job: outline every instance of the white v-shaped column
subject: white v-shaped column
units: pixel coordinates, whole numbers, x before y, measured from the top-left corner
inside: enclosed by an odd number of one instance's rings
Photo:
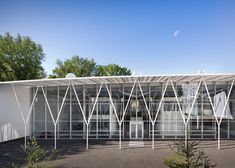
[[[64,103],[66,99],[67,95],[70,85],[70,82],[68,85],[64,96],[60,107],[59,110],[58,115],[55,119],[54,117],[51,110],[47,97],[43,88],[42,84],[41,83],[41,87],[44,97],[45,101],[49,111],[51,117],[54,125],[54,149],[58,148],[57,147],[56,140],[56,126],[59,120],[60,115],[62,111],[62,109],[64,105]]]
[[[212,108],[213,114],[216,120],[218,127],[218,149],[220,149],[220,127],[222,120],[222,118],[224,114],[226,107],[230,97],[232,89],[234,85],[234,80],[235,82],[234,78],[233,80],[230,87],[227,97],[225,104],[223,108],[222,114],[220,118],[218,117],[217,117],[215,109],[215,106],[212,101],[207,85],[205,78],[203,76],[203,81],[205,86],[208,97]]]
[[[30,108],[28,112],[27,114],[26,112],[26,120],[23,114],[23,112],[20,104],[19,101],[17,94],[15,90],[15,88],[13,84],[12,85],[13,92],[18,106],[18,107],[20,111],[21,115],[24,125],[24,133],[25,135],[24,140],[25,138],[24,142],[24,146],[26,149],[26,140],[27,142],[26,135],[27,137],[26,132],[27,126],[30,116],[32,112],[33,104],[34,106],[36,96],[38,92],[39,87],[38,85],[34,94],[32,102],[30,106]]]
[[[150,114],[150,110],[148,106],[144,95],[143,90],[141,86],[139,81],[138,80],[138,85],[141,92],[141,95],[143,99],[145,106],[146,109],[151,123],[152,125],[152,149],[154,149],[154,124],[155,124]]]
[[[202,78],[201,78],[197,87],[197,89],[195,93],[192,105],[191,105],[188,117],[184,119],[185,123],[184,121],[185,127],[185,147],[187,145],[188,133],[188,124],[191,116],[192,110],[193,112],[194,105],[198,96],[200,87],[202,83]]]
[[[86,125],[86,149],[88,149],[88,144],[89,128],[89,124],[91,120],[91,118],[94,112],[96,105],[98,101],[98,98],[100,94],[103,84],[102,82],[99,88],[98,93],[97,93],[95,101],[92,107],[92,109],[90,115],[89,115],[87,120],[86,117],[86,116],[84,111],[82,107],[79,99],[75,88],[73,83],[71,83],[73,90],[75,94],[76,99],[78,103],[80,109],[82,113],[82,115]]]
[[[150,114],[150,110],[148,106],[145,98],[143,92],[140,82],[138,80],[138,86],[141,92],[141,95],[143,99],[145,105],[149,118],[152,125],[152,149],[154,149],[154,125],[156,122],[160,109],[161,105],[163,101],[164,97],[169,81],[169,79],[168,79],[164,89],[162,93],[162,95],[157,111],[155,116],[154,119],[152,118]],[[132,89],[131,96],[133,91]],[[134,89],[134,84],[133,87]]]
[[[132,87],[131,92],[128,99],[127,103],[122,114],[122,116],[120,119],[117,114],[116,107],[114,106],[112,97],[109,89],[108,88],[107,83],[106,85],[106,89],[107,89],[111,104],[111,105],[113,109],[117,120],[119,125],[119,149],[121,149],[121,126],[125,116],[129,103],[133,93],[134,88],[136,84],[136,79]]]

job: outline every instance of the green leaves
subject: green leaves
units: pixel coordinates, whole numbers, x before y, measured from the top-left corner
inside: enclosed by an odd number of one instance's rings
[[[18,33],[16,37],[11,36],[8,32],[2,36],[0,34],[0,81],[20,80],[39,79],[45,77],[45,73],[43,68],[41,64],[45,57],[45,55],[43,52],[42,46],[36,43],[29,38],[31,37],[20,36]],[[110,76],[131,75],[131,71],[125,67],[122,67],[116,64],[101,65],[97,65],[93,59],[83,58],[75,55],[70,59],[64,61],[58,60],[56,61],[57,66],[53,69],[53,73],[48,78],[63,78],[69,73],[74,73],[77,77],[98,76]]]
[[[187,139],[186,145],[184,141],[180,141],[175,143],[173,147],[171,147],[172,150],[174,154],[166,159],[165,158],[164,164],[171,168],[208,168],[215,167],[216,165],[211,163],[211,162],[208,156],[202,151],[200,151],[198,147],[199,143],[199,142],[194,141],[190,142]]]
[[[56,152],[55,150],[51,151],[46,150],[41,148],[41,147],[37,141],[37,140],[33,138],[34,139],[29,139],[31,140],[27,142],[26,148],[22,147],[25,153],[25,158],[23,167],[26,168],[41,168],[46,166],[42,166],[42,164],[41,162],[49,161],[55,158],[56,156]]]
[[[100,65],[97,67],[97,71],[96,76],[116,76],[127,75],[131,75],[131,71],[125,67],[122,67],[116,64],[110,64],[106,65]]]
[[[73,73],[78,77],[97,76],[114,76],[127,75],[131,75],[131,71],[128,69],[124,67],[122,67],[116,64],[102,65],[97,65],[92,58],[91,60],[77,56],[74,56],[70,59],[68,59],[63,62],[64,61],[58,60],[56,61],[57,67],[53,70],[53,74],[49,76],[51,77],[49,78],[63,78],[69,73]]]
[[[78,77],[93,76],[95,73],[96,68],[96,64],[93,59],[90,60],[86,58],[82,58],[78,56],[74,56],[70,59],[68,59],[63,62],[64,61],[58,60],[57,59],[56,65],[57,63],[57,67],[53,70],[53,74],[48,77],[52,78],[63,78],[69,73],[73,73]]]
[[[44,74],[44,70],[41,64],[45,57],[42,47],[38,44],[33,41],[28,37],[24,37],[19,35],[18,33],[16,37],[12,37],[8,32],[4,36],[0,36],[0,81],[15,80],[37,79],[42,78]]]

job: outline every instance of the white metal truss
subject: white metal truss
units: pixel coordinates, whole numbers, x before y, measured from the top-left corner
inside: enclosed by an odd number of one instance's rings
[[[12,81],[0,82],[0,85],[12,84],[13,83],[16,85],[35,87],[39,84],[41,84],[44,86],[66,86],[69,81],[72,81],[76,83],[79,83],[79,85],[100,84],[102,83],[113,84],[128,83],[132,83],[136,80],[137,80],[141,82],[166,82],[169,76],[171,78],[173,82],[184,81],[184,82],[188,82],[199,81],[203,76],[206,80],[211,81],[230,81],[230,80],[235,78],[235,74],[226,74],[222,73],[224,74],[179,74],[151,75],[138,75],[132,76],[134,75],[128,76],[116,76],[88,77],[64,78],[48,79],[23,80],[19,81]]]
[[[188,117],[186,121],[186,123],[187,125],[190,119],[190,117],[194,107],[194,105],[198,96],[199,90],[202,82],[202,78],[199,83],[195,94],[194,97],[191,108],[190,109]]]
[[[176,101],[178,105],[179,110],[181,114],[181,116],[185,125],[186,122],[185,121],[185,116],[184,115],[179,101],[176,90],[175,89],[174,85],[171,79],[170,80],[172,87],[175,97]]]
[[[86,134],[87,132],[86,137],[86,149],[88,149],[88,143],[89,131],[88,127],[89,129],[89,124],[92,116],[97,103],[98,99],[99,96],[103,85],[103,82],[100,86],[100,87],[98,92],[94,103],[93,106],[90,116],[88,117],[87,126],[87,130]]]
[[[79,106],[79,110],[80,109],[84,120],[86,125],[88,125],[87,119],[86,118],[85,113],[82,107],[79,99],[75,88],[73,83],[71,83],[73,90],[75,94],[75,96]]]
[[[56,126],[59,120],[59,117],[61,113],[65,100],[67,96],[68,91],[70,86],[70,83],[69,83],[65,94],[63,98],[63,99],[58,115],[56,118],[56,120],[54,117],[51,110],[48,100],[42,85],[41,86],[41,87],[44,97],[46,103],[51,117],[54,125],[54,146],[55,150],[57,148],[56,139]]]
[[[22,119],[24,124],[26,123],[25,118],[23,114],[23,112],[20,104],[19,103],[18,97],[16,93],[14,85],[12,83],[12,87],[15,98],[17,102],[18,107],[20,111]]]
[[[213,114],[218,125],[218,121],[219,122],[217,117],[215,113],[215,108],[210,95],[207,85],[205,78],[203,76],[203,80],[206,91],[211,105]]]
[[[224,114],[227,104],[228,103],[231,92],[234,85],[234,78],[233,80],[230,87],[227,97],[226,102],[225,100],[225,105],[224,105],[221,118],[219,120],[218,118],[215,111],[215,107],[212,101],[207,85],[205,78],[203,78],[204,83],[208,97],[212,108],[213,114],[216,120],[218,127],[218,149],[220,149],[220,127],[222,120],[222,118]]]
[[[158,107],[157,112],[154,119],[154,125],[156,122],[157,118],[160,111],[161,106],[164,99],[165,93],[167,89],[169,82],[169,77],[167,81],[167,82],[163,91],[161,99]]]
[[[51,110],[49,103],[44,90],[42,84],[41,87],[45,101],[49,111],[51,117],[54,125],[55,127],[56,123]]]
[[[149,109],[145,98],[143,92],[142,88],[139,81],[138,80],[138,85],[143,99],[147,112],[150,120],[153,126],[153,123],[154,125],[152,118],[150,114],[150,110]]]
[[[234,80],[233,80],[230,87],[227,97],[225,104],[223,109],[221,118],[220,118],[219,122],[221,125],[222,119],[223,114],[224,115],[227,104],[229,100],[232,89],[234,85]]]
[[[123,114],[122,118],[120,122],[122,123],[124,119],[128,106],[131,98],[133,94],[134,88],[136,84],[137,80],[135,80],[135,82],[133,84],[129,97],[125,108]]]
[[[111,94],[108,88],[107,84],[105,84],[109,97],[111,104],[111,105],[113,109],[117,120],[120,126],[120,120],[117,113],[116,109],[113,102]]]
[[[96,106],[96,104],[98,100],[98,98],[100,94],[103,84],[103,82],[100,86],[99,90],[96,96],[95,102],[94,102],[90,116],[88,118],[88,122],[87,122],[89,126],[90,121]]]
[[[89,115],[87,120],[85,114],[85,113],[82,107],[79,99],[75,88],[73,83],[71,83],[73,90],[75,94],[76,99],[78,103],[80,109],[82,113],[82,115],[86,125],[86,149],[88,149],[88,144],[89,130],[89,126],[91,119],[91,118],[93,115],[96,105],[98,101],[98,98],[100,94],[103,84],[102,82],[99,88],[98,92],[96,96],[95,101],[92,107],[91,113]]]
[[[55,124],[57,124],[59,120],[59,118],[61,114],[63,107],[65,101],[70,87],[70,84],[69,84],[66,90],[66,92],[63,98],[61,106],[59,110],[59,112],[57,118],[55,122]]]
[[[158,108],[154,119],[152,125],[152,149],[154,149],[155,143],[154,142],[154,138],[155,134],[154,133],[155,129],[154,126],[156,122],[157,118],[158,117],[161,106],[164,99],[165,93],[167,89],[169,82],[169,77],[167,81],[167,82],[163,91],[162,95]]]
[[[117,114],[116,108],[113,103],[112,97],[107,85],[106,83],[106,87],[110,100],[111,104],[115,114],[118,121],[119,127],[119,149],[121,149],[121,126],[123,122],[128,106],[133,93],[134,88],[136,84],[136,81],[135,81],[132,87],[131,92],[128,99],[127,103],[125,107],[121,118],[119,120],[119,118]]]
[[[36,91],[34,94],[34,96],[32,102],[30,106],[30,108],[27,114],[26,115],[26,120],[24,117],[22,109],[20,104],[19,101],[18,97],[15,90],[14,84],[12,84],[12,88],[14,93],[15,98],[17,102],[17,104],[19,108],[21,115],[24,125],[24,133],[25,135],[24,140],[25,138],[24,142],[24,146],[26,149],[26,135],[27,137],[26,132],[27,126],[30,116],[32,112],[32,109],[34,105],[36,96],[38,92],[39,86],[37,86]]]
[[[154,124],[155,124],[150,114],[150,110],[148,106],[145,98],[143,92],[142,88],[139,81],[138,80],[138,85],[141,92],[142,97],[144,101],[145,106],[150,120],[152,125],[152,149],[154,149]]]
[[[215,106],[210,95],[207,84],[207,79],[205,75],[198,75],[197,78],[201,77],[193,100],[192,105],[189,112],[188,117],[185,116],[181,107],[177,93],[173,82],[175,82],[170,75],[165,77],[163,82],[167,82],[162,93],[160,102],[158,106],[157,111],[155,116],[151,116],[150,109],[147,104],[140,82],[139,78],[135,78],[127,103],[123,111],[122,116],[118,117],[117,111],[113,101],[111,93],[108,87],[109,83],[105,83],[106,88],[109,96],[110,102],[119,125],[119,144],[121,149],[121,126],[124,120],[125,115],[131,99],[135,87],[137,82],[146,108],[150,121],[152,125],[152,147],[154,150],[154,126],[157,120],[162,104],[168,86],[170,81],[172,87],[179,110],[185,126],[185,139],[186,137],[186,130],[196,101],[199,93],[200,86],[202,86],[202,82],[204,84],[212,110],[214,116],[218,127],[218,149],[220,149],[220,126],[222,122],[223,116],[225,112],[227,104],[228,104],[229,100],[235,80],[233,79],[230,87],[228,93],[222,113],[221,117],[216,116]],[[86,117],[85,112],[78,97],[73,81],[77,81],[73,79],[68,81],[70,82],[66,84],[68,86],[62,101],[62,103],[59,109],[57,117],[54,117],[49,104],[45,91],[43,87],[47,87],[45,86],[41,82],[37,83],[37,87],[35,92],[28,112],[25,119],[25,117],[17,95],[15,88],[15,83],[11,83],[15,98],[25,127],[25,148],[26,146],[26,132],[27,124],[29,121],[35,101],[39,88],[41,88],[44,96],[45,101],[49,111],[52,121],[54,125],[54,133],[55,149],[56,147],[56,126],[59,120],[70,86],[72,86],[74,92],[80,109],[82,113],[83,118],[87,127],[86,142],[87,148],[88,150],[88,138],[89,132],[88,128],[93,114],[99,98],[103,85],[103,83],[101,83],[95,99],[95,101],[92,107],[91,113],[89,115],[87,120]]]

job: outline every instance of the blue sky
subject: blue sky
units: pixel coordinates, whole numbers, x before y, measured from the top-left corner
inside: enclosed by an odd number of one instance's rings
[[[56,59],[64,60],[70,58],[74,55],[78,55],[82,57],[93,58],[99,64],[104,64],[115,63],[129,68],[142,74],[161,74],[196,73],[200,69],[206,70],[209,73],[231,73],[235,71],[235,1],[207,0],[201,0],[187,1],[179,0],[145,1],[131,1],[123,0],[113,1],[97,0],[92,1],[88,0],[66,1],[16,1],[8,0],[0,3],[0,35],[9,32],[13,35],[19,34],[29,36],[35,41],[43,46],[44,51],[46,58],[43,65],[49,75],[55,66]]]

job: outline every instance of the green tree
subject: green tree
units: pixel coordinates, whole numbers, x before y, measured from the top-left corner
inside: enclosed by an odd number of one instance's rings
[[[20,165],[13,163],[12,164],[12,168],[51,168],[55,167],[54,163],[52,162],[47,162],[50,161],[57,159],[58,155],[58,152],[55,150],[51,150],[43,149],[40,145],[38,141],[34,138],[33,138],[29,140],[26,145],[26,149],[24,146],[21,146],[24,152],[24,158],[20,160],[21,164]]]
[[[53,70],[53,74],[48,77],[53,78],[63,78],[69,73],[73,73],[78,77],[82,77],[91,76],[95,75],[96,68],[96,64],[93,59],[90,60],[86,58],[82,58],[78,56],[74,56],[70,59],[68,59],[63,62],[64,61],[58,60],[57,59],[56,65],[57,63],[57,67]]]
[[[73,73],[78,77],[97,76],[114,76],[127,75],[131,75],[131,71],[128,69],[115,64],[103,65],[97,65],[95,61],[92,59],[83,58],[78,56],[74,56],[70,59],[68,59],[64,61],[58,60],[56,61],[57,66],[54,70],[53,68],[53,73],[48,77],[51,78],[63,78],[69,73]]]
[[[194,141],[190,142],[187,139],[186,143],[182,140],[183,141],[176,142],[172,148],[171,146],[171,148],[174,153],[174,154],[169,157],[166,160],[165,158],[164,164],[171,168],[211,168],[216,166],[216,164],[212,164],[208,156],[205,152],[202,151],[198,149],[199,142]]]
[[[116,76],[127,75],[131,75],[131,70],[127,69],[126,67],[122,67],[116,64],[110,64],[106,65],[99,65],[97,68],[96,76]]]
[[[43,50],[41,46],[30,39],[30,37],[20,36],[18,33],[16,37],[11,36],[9,33],[7,33],[2,36],[1,34],[0,37],[0,81],[15,80],[37,79],[44,77],[45,77],[44,69],[41,65],[43,60],[44,60],[45,54],[44,56]]]

